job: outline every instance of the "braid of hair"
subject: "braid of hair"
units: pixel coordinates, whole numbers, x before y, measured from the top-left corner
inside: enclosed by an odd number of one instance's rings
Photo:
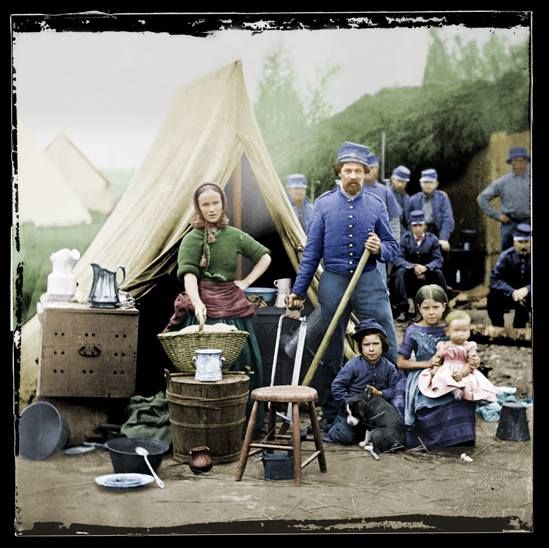
[[[210,258],[210,252],[208,244],[208,231],[207,227],[204,227],[204,234],[202,250],[202,255],[200,261],[200,267],[204,270],[206,270],[209,264]]]
[[[210,260],[210,249],[209,244],[216,241],[215,233],[214,230],[216,229],[206,222],[204,228],[204,234],[202,251],[202,255],[199,263],[201,268],[205,269],[209,266]]]

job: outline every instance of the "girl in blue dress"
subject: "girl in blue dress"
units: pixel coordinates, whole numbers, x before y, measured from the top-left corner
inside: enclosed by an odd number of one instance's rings
[[[433,284],[421,287],[415,296],[416,322],[408,327],[398,352],[398,367],[406,373],[406,377],[399,384],[398,388],[404,391],[403,406],[398,409],[403,414],[405,423],[408,427],[407,444],[410,448],[421,444],[429,450],[453,445],[474,444],[475,438],[475,422],[474,405],[464,400],[455,400],[451,394],[436,398],[431,398],[424,395],[418,390],[418,379],[422,370],[439,364],[435,356],[437,343],[445,339],[445,317],[449,310],[447,295],[440,286]],[[478,355],[469,359],[477,361],[471,366],[478,367]]]

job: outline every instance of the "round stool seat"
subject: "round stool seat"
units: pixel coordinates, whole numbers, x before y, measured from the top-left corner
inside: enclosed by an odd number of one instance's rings
[[[308,402],[318,400],[318,394],[316,389],[307,386],[291,385],[276,385],[278,386],[263,387],[255,389],[251,392],[251,396],[252,400],[260,401],[283,402]]]

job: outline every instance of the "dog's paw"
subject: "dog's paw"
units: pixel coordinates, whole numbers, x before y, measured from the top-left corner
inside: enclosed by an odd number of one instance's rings
[[[363,448],[365,448],[367,444],[367,442],[365,440],[360,442],[359,441],[358,445]]]
[[[364,451],[368,451],[375,460],[379,460],[380,458],[378,454],[374,451],[373,444],[370,443],[364,446]]]

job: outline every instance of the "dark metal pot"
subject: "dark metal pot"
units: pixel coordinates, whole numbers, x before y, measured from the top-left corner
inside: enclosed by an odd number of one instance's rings
[[[149,452],[148,459],[152,467],[155,471],[159,468],[164,454],[168,451],[169,445],[159,440],[149,439],[136,439],[121,437],[106,441],[105,446],[109,451],[113,467],[114,473],[139,473],[151,475],[143,456],[139,455],[135,452],[135,448],[139,446],[144,448]]]

